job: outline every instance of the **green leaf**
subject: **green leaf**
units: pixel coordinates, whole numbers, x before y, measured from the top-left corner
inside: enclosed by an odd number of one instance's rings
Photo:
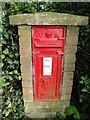
[[[13,80],[12,76],[8,75],[8,78],[11,80]]]
[[[5,37],[8,39],[9,39],[9,34],[7,33],[5,33],[4,36]]]
[[[84,88],[80,91],[84,92],[88,92],[89,91],[85,88]]]
[[[4,53],[3,55],[2,53],[2,59],[6,58],[5,57]]]
[[[81,103],[86,101],[87,97],[86,96],[82,94],[82,96],[81,94],[79,99]]]
[[[9,50],[7,48],[2,52],[5,54],[9,54]]]
[[[16,70],[13,71],[15,72],[13,73],[18,74],[18,71]]]
[[[74,117],[75,118],[77,119],[80,120],[80,116],[78,111],[76,107],[74,106],[69,105],[66,109],[65,111],[66,115],[71,116],[73,113]]]
[[[4,31],[3,30],[1,26],[0,27],[0,32]]]
[[[19,80],[21,80],[21,78],[23,77],[19,76]]]
[[[80,120],[80,115],[77,109],[76,108],[76,107],[73,108],[74,112],[74,118],[78,119],[79,120]]]
[[[69,105],[66,109],[66,111],[65,111],[68,116],[72,115],[73,113],[73,106]]]
[[[0,79],[0,87],[4,87],[10,84],[9,82],[5,82],[5,80],[4,76],[1,76]]]
[[[4,64],[2,63],[0,63],[0,68],[2,68]]]
[[[12,110],[10,109],[8,109],[5,114],[6,117],[10,115],[8,114],[10,114]]]

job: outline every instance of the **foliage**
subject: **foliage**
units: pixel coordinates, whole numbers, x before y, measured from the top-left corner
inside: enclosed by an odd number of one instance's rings
[[[65,114],[64,116],[61,112],[57,112],[56,115],[55,120],[64,120],[65,118]]]
[[[2,29],[0,29],[0,32],[2,32],[2,63],[0,63],[0,69],[2,66],[2,76],[0,79],[0,87],[3,87],[2,106],[2,110],[3,118],[8,119],[27,119],[24,114],[24,110],[22,97],[21,80],[20,66],[19,59],[19,55],[18,50],[19,52],[18,40],[17,29],[15,26],[11,26],[9,23],[9,15],[25,13],[30,13],[48,11],[59,12],[64,13],[62,12],[75,14],[82,15],[86,15],[90,16],[90,3],[79,3],[69,2],[65,3],[53,2],[8,2],[3,2],[1,3],[2,7]],[[90,42],[90,23],[88,26],[80,28],[80,34],[78,48],[76,66],[74,81],[74,85],[73,89],[72,98],[71,102],[77,106],[79,105],[79,94],[80,96],[80,103],[82,107],[79,108],[82,120],[84,119],[82,118],[86,119],[89,114],[86,116],[86,110],[89,106],[88,105],[90,100],[90,98],[86,96],[89,96],[89,92],[89,78],[87,77],[81,79],[80,86],[80,90],[76,87],[79,85],[79,81],[81,76],[87,74],[90,78],[90,72],[89,74],[90,68]],[[73,114],[74,116],[74,118],[79,118],[79,115],[77,109],[73,106],[71,106],[67,108],[68,110],[68,115]],[[57,118],[58,119],[63,119],[63,116],[58,113]]]
[[[7,7],[7,3],[2,3],[2,9],[3,7],[2,16],[2,63],[2,75],[0,83],[0,86],[3,87],[2,102],[2,113],[3,119],[9,119],[14,118],[12,119],[19,118],[23,118],[24,114],[23,102],[22,98],[21,85],[21,77],[19,67],[20,63],[19,62],[18,45],[17,39],[18,37],[15,31],[17,31],[16,30],[15,26],[14,28],[9,25],[9,15],[12,14],[17,11],[17,8],[13,10],[12,8],[15,7],[12,3],[11,8],[9,8]]]
[[[71,105],[69,105],[66,109],[65,113],[67,117],[68,116],[76,118],[74,119],[76,120],[80,120],[80,115],[76,107]]]
[[[79,96],[80,103],[80,107],[83,109],[80,109],[81,114],[81,118],[82,120],[87,119],[89,119],[90,117],[90,115],[88,115],[90,112],[90,108],[89,110],[90,106],[90,78],[87,76],[83,77],[81,77],[79,88],[80,90],[80,98]]]

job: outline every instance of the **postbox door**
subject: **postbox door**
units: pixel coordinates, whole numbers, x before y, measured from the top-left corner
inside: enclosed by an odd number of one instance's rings
[[[45,101],[58,100],[60,97],[60,86],[62,78],[62,63],[64,47],[64,42],[65,38],[64,27],[50,27],[36,26],[32,28],[33,35],[32,33],[33,49],[33,59],[34,77],[34,95],[35,101]],[[60,36],[59,36],[56,38],[53,37],[53,34],[60,32],[61,31],[63,31],[63,33],[60,40]],[[47,32],[48,30],[49,32],[49,33]],[[39,38],[38,36],[39,33]],[[52,38],[51,36],[52,35]]]
[[[58,75],[58,63],[60,63],[61,62],[59,58],[56,56],[52,57],[50,56],[42,57],[38,55],[34,58],[35,65],[37,66],[35,71],[36,75],[35,73],[37,80],[33,82],[36,82],[34,83],[35,85],[36,90],[34,91],[37,91],[35,97],[36,99],[47,100],[51,100],[58,99],[59,97],[59,95],[57,91],[58,91],[58,89],[57,82],[58,76],[60,81],[60,77]],[[61,82],[59,81],[58,81],[59,83]]]

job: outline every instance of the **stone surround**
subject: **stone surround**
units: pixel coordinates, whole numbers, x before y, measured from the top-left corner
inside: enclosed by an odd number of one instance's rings
[[[43,12],[41,13],[14,15],[10,16],[10,24],[13,25],[17,25],[18,27],[19,40],[20,52],[20,53],[21,73],[22,77],[23,97],[25,110],[26,115],[32,118],[50,118],[55,117],[56,113],[56,112],[60,111],[63,114],[66,106],[67,107],[69,105],[70,101],[73,83],[73,78],[75,69],[75,65],[77,48],[78,41],[79,27],[77,26],[83,25],[87,25],[88,23],[88,17],[82,16],[72,15],[68,14],[45,12],[44,14]],[[67,27],[65,46],[64,55],[63,66],[63,70],[62,74],[63,78],[62,77],[61,93],[60,93],[61,95],[60,100],[56,101],[42,102],[34,102],[34,92],[33,88],[34,80],[33,82],[32,59],[32,25],[57,25],[61,26],[62,25]]]

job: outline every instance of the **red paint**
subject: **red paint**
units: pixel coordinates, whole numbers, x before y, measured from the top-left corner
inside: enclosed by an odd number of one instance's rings
[[[55,26],[33,26],[32,29],[32,37],[33,47],[32,45],[33,53],[33,59],[34,77],[34,100],[37,101],[47,101],[58,100],[60,97],[60,88],[62,77],[62,63],[64,51],[65,35],[65,27]],[[51,73],[48,73],[48,69],[49,71]],[[43,70],[46,69],[47,69],[47,71]],[[52,63],[51,61],[52,58]],[[51,67],[52,65],[52,69]]]

